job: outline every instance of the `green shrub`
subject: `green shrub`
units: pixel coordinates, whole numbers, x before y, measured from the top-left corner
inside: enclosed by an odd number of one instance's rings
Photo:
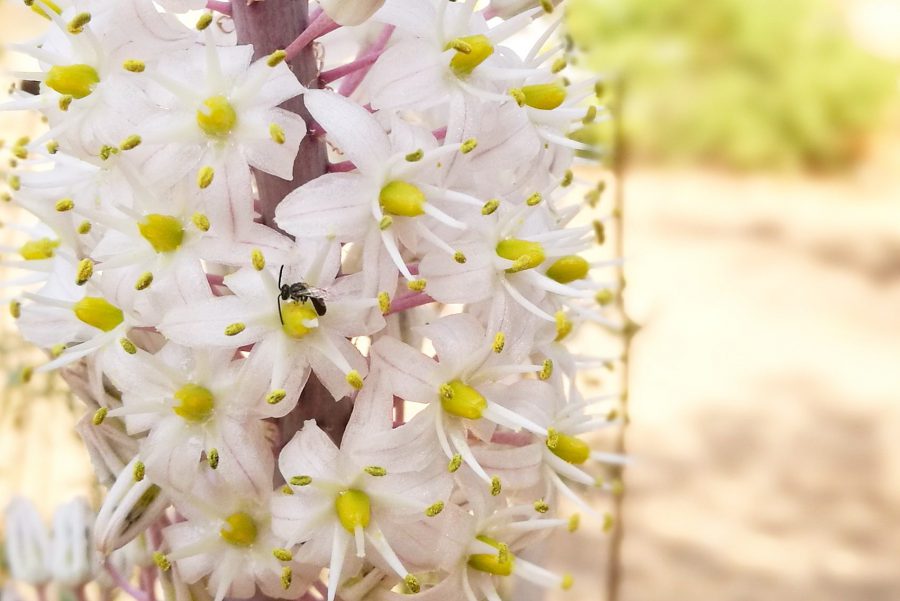
[[[896,67],[865,53],[848,35],[837,9],[827,0],[572,0],[568,14],[568,27],[575,43],[585,51],[587,64],[606,73],[621,73],[626,80],[625,126],[630,145],[637,153],[663,159],[710,161],[741,168],[801,166],[827,169],[845,165],[859,156],[869,133],[879,126],[896,85]]]

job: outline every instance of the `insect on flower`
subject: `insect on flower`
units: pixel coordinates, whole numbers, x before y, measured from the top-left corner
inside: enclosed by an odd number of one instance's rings
[[[279,272],[279,279],[278,283],[279,291],[279,295],[277,300],[279,312],[279,317],[283,326],[284,322],[281,310],[281,303],[284,301],[291,301],[301,303],[310,302],[315,310],[318,316],[324,316],[327,311],[327,307],[325,303],[327,292],[322,289],[310,286],[306,283],[302,281],[291,284],[282,284],[284,267],[283,265]]]

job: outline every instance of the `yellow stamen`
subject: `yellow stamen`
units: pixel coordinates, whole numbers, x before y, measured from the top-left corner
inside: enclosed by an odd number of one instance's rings
[[[590,265],[587,260],[577,255],[570,255],[559,258],[547,269],[546,275],[558,283],[566,284],[578,280],[586,278],[590,269]]]
[[[460,150],[461,154],[467,154],[471,152],[476,148],[478,144],[477,139],[471,138],[462,143]]]
[[[137,461],[134,466],[133,473],[133,477],[136,482],[139,482],[143,480],[145,476],[145,466],[143,462]]]
[[[585,463],[590,457],[590,448],[588,444],[577,438],[554,430],[552,436],[548,436],[546,443],[547,446],[553,454],[571,464],[579,465]]]
[[[204,189],[208,188],[212,183],[214,178],[215,172],[212,166],[205,166],[198,170],[197,179],[197,184],[199,188]]]
[[[146,68],[144,62],[136,59],[129,59],[124,61],[122,66],[126,70],[130,72],[137,73],[143,72]]]
[[[162,553],[157,551],[158,552],[154,552],[152,557],[154,562],[160,570],[164,572],[169,570],[171,567],[171,563],[169,559]]]
[[[217,449],[213,448],[208,451],[207,456],[207,462],[209,466],[212,470],[216,470],[219,464],[220,457]]]
[[[81,12],[83,13],[76,14],[67,25],[67,31],[71,34],[76,35],[83,32],[84,28],[91,20],[91,14],[87,12]]]
[[[573,330],[573,325],[566,315],[564,311],[560,310],[555,313],[556,333],[555,341],[558,342],[564,339]]]
[[[192,222],[197,229],[201,231],[205,232],[209,231],[210,227],[210,222],[207,216],[203,214],[198,212],[192,216]]]
[[[454,455],[448,464],[448,470],[450,473],[454,473],[459,470],[462,464],[462,456],[459,454],[454,454]]]
[[[293,556],[290,550],[282,548],[278,548],[273,550],[274,557],[280,561],[292,561]]]
[[[525,86],[519,89],[525,105],[540,110],[552,110],[557,108],[565,102],[567,96],[567,92],[565,88],[557,83],[548,83]]]
[[[64,66],[57,65],[50,68],[44,81],[47,86],[64,96],[69,96],[75,99],[81,99],[91,94],[100,81],[98,73],[92,66],[85,64],[75,64]]]
[[[408,162],[417,162],[424,158],[424,152],[421,148],[415,151],[406,155],[404,159]]]
[[[105,420],[109,410],[105,407],[101,407],[97,409],[92,418],[93,425],[98,426],[102,424]]]
[[[10,314],[14,319],[18,319],[21,315],[21,303],[16,300],[12,300],[9,304],[9,310]]]
[[[453,380],[442,385],[439,394],[441,405],[444,411],[454,416],[472,420],[480,419],[487,408],[487,400],[474,388],[465,384],[459,380]]]
[[[65,212],[69,211],[73,209],[75,205],[73,200],[69,198],[64,198],[56,202],[55,206],[55,210],[59,212]]]
[[[282,127],[275,123],[271,123],[269,127],[269,131],[271,139],[277,144],[282,145],[286,142],[286,135]]]
[[[484,204],[481,210],[483,216],[487,216],[493,214],[499,207],[500,201],[496,199],[491,199]]]
[[[128,339],[123,337],[118,341],[125,352],[132,355],[137,353],[137,347],[133,342]]]
[[[46,238],[35,240],[27,242],[20,247],[19,252],[20,256],[27,261],[48,259],[53,257],[56,249],[60,244],[60,240],[53,240]]]
[[[363,379],[360,373],[356,370],[351,370],[346,376],[346,380],[355,390],[359,390],[363,387],[364,383]]]
[[[213,17],[211,13],[205,13],[199,17],[194,27],[199,31],[205,30],[213,21]]]
[[[256,271],[261,271],[265,268],[266,262],[263,253],[258,249],[253,249],[251,252],[251,261],[253,266]]]
[[[425,510],[425,515],[428,517],[435,517],[443,511],[445,505],[442,501],[438,501],[430,506]]]
[[[294,486],[306,486],[312,483],[312,478],[308,476],[295,476],[290,479],[290,484]]]
[[[266,400],[268,404],[273,405],[280,403],[286,396],[286,391],[282,389],[276,389],[271,392],[267,395]]]
[[[79,261],[76,272],[76,285],[83,286],[92,277],[94,265],[92,259],[86,258]]]
[[[500,353],[504,350],[505,344],[505,334],[502,332],[498,332],[495,336],[492,346],[493,353]]]
[[[472,74],[475,69],[494,53],[494,49],[489,38],[484,35],[479,34],[455,39],[448,44],[448,48],[457,50],[450,62],[450,69],[459,77],[465,77]]]
[[[502,486],[499,477],[495,476],[491,478],[491,496],[499,496],[502,491]]]
[[[454,261],[460,264],[464,264],[467,262],[467,258],[465,254],[464,253],[460,251],[456,251],[454,254]]]
[[[92,224],[86,220],[81,222],[77,228],[77,232],[82,235],[88,234],[92,228]]]
[[[377,297],[379,308],[382,314],[385,315],[389,313],[391,304],[391,300],[389,294],[386,292],[380,292]]]
[[[124,139],[120,144],[119,148],[124,151],[132,150],[141,144],[142,138],[138,135],[131,135]]]
[[[267,65],[274,68],[279,64],[285,60],[286,56],[286,52],[282,49],[278,49],[271,53],[267,58]]]
[[[151,272],[145,272],[136,280],[135,285],[135,290],[142,291],[150,287],[153,281],[154,277]]]
[[[496,252],[498,256],[513,261],[514,265],[506,270],[509,273],[514,273],[536,267],[542,264],[545,259],[544,249],[540,243],[520,239],[510,238],[499,242],[496,247]]]
[[[100,297],[92,297],[86,296],[76,303],[73,308],[75,314],[78,319],[87,324],[100,330],[107,332],[111,331],[120,325],[124,320],[124,315],[122,310]]]

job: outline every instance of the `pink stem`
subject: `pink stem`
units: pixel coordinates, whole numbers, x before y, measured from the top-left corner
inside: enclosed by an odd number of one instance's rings
[[[142,590],[146,593],[148,601],[156,601],[155,584],[155,576],[154,572],[155,566],[152,568],[141,568],[141,574]]]
[[[231,16],[232,10],[230,2],[226,2],[218,0],[207,0],[206,8],[221,13],[225,15]]]
[[[324,12],[319,12],[315,18],[299,36],[284,49],[286,55],[286,59],[290,60],[297,56],[303,49],[316,39],[341,27],[327,16]]]
[[[339,93],[344,96],[349,96],[353,94],[362,82],[367,74],[369,69],[365,69],[356,72],[347,77],[342,83],[339,89]],[[379,55],[383,52],[392,35],[395,27],[389,25],[384,27],[379,37],[371,46],[360,53],[360,56],[376,53]]]
[[[330,172],[347,172],[355,170],[356,166],[353,162],[349,161],[345,161],[343,162],[329,165],[328,170]]]
[[[323,11],[320,6],[317,6],[309,13],[308,22],[312,22],[319,18]]]
[[[370,53],[351,62],[327,71],[323,71],[320,75],[320,80],[325,84],[331,83],[346,76],[364,69],[368,69],[379,57],[381,53]]]
[[[147,595],[142,591],[138,590],[127,581],[110,562],[108,559],[104,563],[104,567],[113,580],[120,589],[132,597],[137,601],[149,601]]]
[[[434,302],[433,298],[426,294],[421,292],[415,292],[392,300],[388,314],[398,313],[406,310]]]

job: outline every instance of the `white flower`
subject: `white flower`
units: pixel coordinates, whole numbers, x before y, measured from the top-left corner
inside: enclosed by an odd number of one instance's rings
[[[284,548],[284,538],[273,529],[268,500],[269,492],[259,494],[231,486],[221,486],[208,479],[200,478],[189,495],[179,495],[175,501],[176,507],[186,520],[167,527],[162,533],[170,552],[158,559],[164,567],[173,561],[177,566],[180,577],[190,584],[208,576],[207,588],[216,601],[221,601],[226,596],[242,599],[252,597],[258,587],[261,593],[269,597],[293,599],[301,597],[313,580],[314,573],[293,560],[291,552]]]
[[[342,25],[357,25],[361,24],[368,19],[384,4],[385,0],[319,0],[319,3],[325,13],[333,20]]]
[[[97,516],[94,529],[95,544],[100,553],[106,555],[126,545],[144,532],[148,527],[159,519],[170,503],[169,497],[148,477],[142,476],[138,467],[141,463],[139,457],[134,457],[121,471],[107,493]]]
[[[12,578],[18,581],[38,586],[44,585],[51,579],[50,564],[50,538],[46,528],[34,505],[29,501],[21,497],[15,497],[10,503],[5,512],[5,528],[6,532],[5,553]]]
[[[207,28],[206,44],[180,53],[167,55],[156,70],[150,69],[134,77],[146,76],[156,84],[150,91],[162,110],[145,122],[139,131],[144,139],[143,151],[152,150],[143,167],[144,174],[152,181],[165,181],[170,184],[194,169],[201,187],[206,186],[218,173],[232,171],[241,163],[290,180],[297,149],[307,130],[303,118],[277,106],[301,93],[304,89],[285,63],[263,58],[251,64],[252,46],[220,47],[215,45]]]
[[[260,373],[271,374],[271,398],[273,402],[286,401],[293,407],[311,369],[337,400],[361,387],[367,368],[363,357],[348,339],[369,334],[381,328],[384,320],[374,310],[378,305],[376,298],[360,298],[360,278],[356,275],[336,277],[340,262],[339,247],[330,243],[296,251],[302,258],[297,262],[286,264],[282,270],[276,266],[242,269],[224,278],[224,283],[235,294],[198,302],[168,312],[159,328],[170,339],[186,346],[208,346],[231,349],[252,345],[249,359]],[[284,285],[302,283],[313,289],[313,295],[324,295],[324,314],[308,299],[282,300],[278,280]]]

